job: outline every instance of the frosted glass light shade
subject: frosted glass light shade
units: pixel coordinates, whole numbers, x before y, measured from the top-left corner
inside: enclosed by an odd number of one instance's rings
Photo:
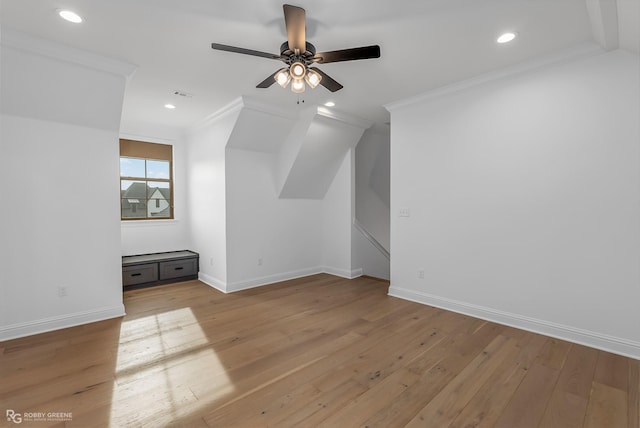
[[[301,93],[305,91],[305,84],[303,79],[293,79],[291,86],[292,91],[295,93]]]
[[[320,82],[322,78],[322,76],[314,70],[308,69],[306,74],[305,76],[305,80],[309,86],[313,89],[317,87]]]
[[[305,76],[306,68],[301,62],[294,62],[290,67],[290,73],[292,78],[295,79],[301,79]]]
[[[281,87],[285,88],[288,84],[290,82],[291,78],[289,71],[285,68],[284,68],[280,70],[274,75],[274,77],[276,81]]]

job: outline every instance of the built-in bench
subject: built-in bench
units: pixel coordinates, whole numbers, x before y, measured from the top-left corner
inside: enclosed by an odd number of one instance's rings
[[[177,282],[197,279],[199,268],[199,254],[188,250],[125,256],[122,257],[122,271],[123,287],[127,289],[140,288]]]

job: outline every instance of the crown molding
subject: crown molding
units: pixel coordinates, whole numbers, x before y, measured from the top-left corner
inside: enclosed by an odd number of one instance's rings
[[[294,111],[280,107],[261,101],[246,96],[242,96],[241,100],[244,107],[264,113],[274,116],[278,116],[287,119],[296,120],[298,116],[295,111]]]
[[[297,120],[297,115],[291,112],[281,108],[249,98],[245,96],[240,96],[218,110],[205,117],[189,128],[189,131],[195,131],[214,122],[227,115],[238,112],[245,107],[256,111],[293,120]]]
[[[334,109],[329,109],[323,106],[315,107],[316,114],[323,117],[335,120],[360,128],[365,130],[373,126],[374,122],[370,120],[366,119],[341,111]]]
[[[199,130],[230,114],[239,112],[242,107],[244,106],[243,102],[242,97],[238,97],[228,104],[224,106],[218,110],[198,121],[187,129],[187,133],[197,132]]]
[[[10,29],[3,26],[1,30],[0,44],[5,47],[41,56],[84,66],[92,69],[130,78],[136,70],[137,66],[126,62],[87,51],[54,42]]]
[[[468,79],[457,82],[444,86],[404,99],[383,105],[389,112],[420,103],[430,101],[437,98],[450,95],[458,92],[499,80],[515,77],[527,73],[550,66],[566,63],[576,60],[606,53],[601,47],[594,43],[584,43],[570,49],[564,50],[558,53],[546,56],[533,60],[524,62],[487,73]]]
[[[260,101],[244,96],[240,96],[231,102],[215,112],[207,116],[189,128],[189,132],[196,131],[210,124],[231,113],[236,113],[245,108],[294,121],[303,120],[311,120],[314,116],[319,116],[337,121],[366,130],[373,126],[374,122],[354,115],[320,106],[306,108],[299,111],[290,110]]]

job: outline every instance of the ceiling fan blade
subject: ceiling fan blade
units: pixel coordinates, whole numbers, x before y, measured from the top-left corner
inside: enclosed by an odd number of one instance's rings
[[[289,50],[294,51],[298,50],[300,54],[306,52],[306,23],[305,10],[299,7],[286,4],[283,5],[285,22],[288,39]]]
[[[212,49],[249,55],[261,57],[278,60],[283,60],[283,58],[279,55],[272,54],[264,52],[248,49],[242,48],[226,45],[215,43],[211,44]]]
[[[380,47],[377,45],[370,46],[354,48],[318,53],[312,58],[315,62],[324,64],[336,62],[358,60],[374,58],[380,58]]]
[[[264,80],[257,85],[256,88],[267,88],[269,87],[276,82],[274,75],[273,74],[269,76]]]
[[[309,70],[314,70],[323,77],[319,83],[333,93],[343,88],[343,86],[325,73],[319,69],[314,67],[310,67]]]

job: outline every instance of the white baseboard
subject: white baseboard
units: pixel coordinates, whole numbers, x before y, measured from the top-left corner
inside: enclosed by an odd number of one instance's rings
[[[198,276],[198,280],[221,292],[227,293],[227,286],[225,282],[218,279],[209,275],[199,272]]]
[[[274,283],[289,280],[321,273],[324,273],[321,267],[313,267],[304,269],[282,273],[251,279],[231,283],[227,283],[225,292],[228,293],[244,290]]]
[[[113,318],[121,317],[125,315],[125,309],[123,304],[112,307],[98,309],[42,319],[0,327],[0,341],[4,341],[33,335],[95,322]]]
[[[361,268],[349,270],[327,266],[322,266],[322,272],[336,276],[348,279],[353,279],[359,277],[363,275],[363,269]]]
[[[363,275],[363,269],[355,269],[350,271],[326,266],[314,267],[293,271],[281,273],[230,283],[225,283],[217,279],[199,272],[199,280],[212,287],[224,293],[230,293],[271,284],[321,273],[325,273],[349,279],[353,279]]]
[[[640,360],[640,343],[612,336],[591,331],[532,318],[471,304],[464,302],[406,289],[392,285],[389,289],[388,295],[423,304],[440,308],[532,332],[572,342],[613,353]]]

